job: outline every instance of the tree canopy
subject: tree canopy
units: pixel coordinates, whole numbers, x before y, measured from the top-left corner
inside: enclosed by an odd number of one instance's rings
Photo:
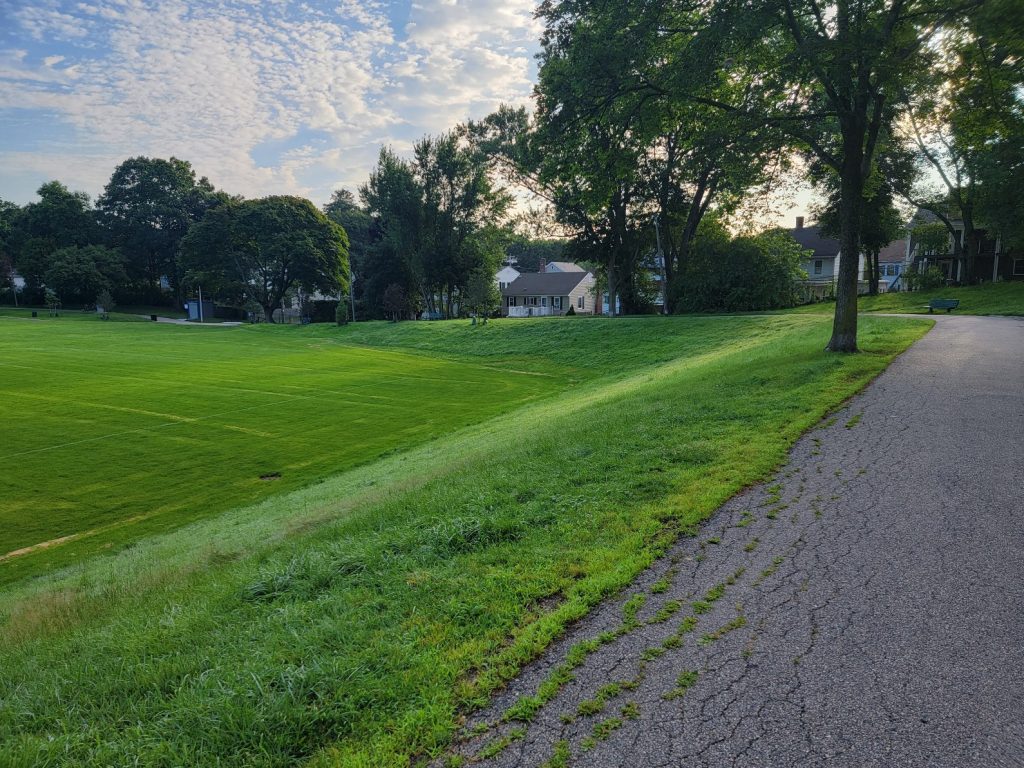
[[[344,230],[328,218],[307,200],[288,196],[272,196],[267,198],[230,203],[208,210],[204,218],[190,229],[181,244],[181,265],[185,271],[185,283],[190,286],[206,285],[208,290],[232,297],[240,304],[250,300],[260,304],[268,321],[273,321],[274,311],[282,306],[282,301],[294,288],[336,296],[347,292],[349,278],[348,239]]]
[[[190,163],[176,158],[164,159],[140,156],[127,159],[117,166],[97,203],[97,210],[113,244],[125,254],[130,276],[134,280],[157,285],[162,277],[167,278],[173,290],[177,290],[180,280],[177,263],[178,247],[191,225],[201,219],[206,210],[227,201],[226,195],[218,195],[206,177],[198,179]]]

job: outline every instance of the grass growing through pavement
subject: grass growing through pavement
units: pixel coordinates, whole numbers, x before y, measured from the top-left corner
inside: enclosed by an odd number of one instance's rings
[[[454,434],[251,508],[236,510],[139,543],[116,557],[94,559],[67,574],[27,584],[0,596],[0,764],[179,765],[402,765],[440,749],[452,735],[459,709],[477,704],[597,601],[623,587],[669,543],[674,530],[708,516],[723,500],[777,466],[795,437],[879,372],[890,358],[927,329],[920,321],[868,317],[862,324],[862,355],[836,356],[822,353],[830,325],[820,317],[766,317],[590,322],[606,366],[612,365],[608,350],[619,344],[629,365],[639,336],[672,334],[679,359],[594,380]],[[587,370],[585,355],[548,353],[550,364]]]
[[[875,297],[863,296],[858,298],[858,309],[862,312],[910,313],[928,314],[927,303],[934,298],[951,298],[960,300],[960,304],[953,314],[981,315],[1024,315],[1024,281],[989,283],[978,286],[942,288],[930,291],[885,293]],[[831,315],[836,307],[832,301],[802,306],[788,311],[803,313],[822,313]],[[937,310],[944,315],[945,310]]]

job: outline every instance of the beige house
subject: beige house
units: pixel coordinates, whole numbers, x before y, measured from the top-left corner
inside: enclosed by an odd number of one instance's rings
[[[590,272],[579,271],[567,272],[524,273],[502,289],[502,317],[520,317],[565,315],[571,306],[576,314],[593,314],[595,309],[594,278]]]

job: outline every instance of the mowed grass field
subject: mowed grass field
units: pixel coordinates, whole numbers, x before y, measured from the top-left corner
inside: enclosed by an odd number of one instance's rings
[[[467,322],[253,330],[254,347],[310,365],[335,344],[339,355],[369,354],[371,360],[438,358],[465,377],[467,360],[487,371],[557,372],[562,378],[526,377],[523,403],[505,412],[334,475],[314,485],[200,519],[176,530],[149,536],[114,554],[84,559],[61,572],[11,585],[0,594],[0,766],[420,766],[444,751],[465,712],[475,708],[593,605],[621,590],[677,536],[690,535],[724,500],[780,465],[794,439],[867,383],[932,324],[925,319],[865,317],[861,323],[861,355],[823,353],[830,330],[828,318],[809,315],[513,321],[471,327]],[[186,328],[167,335],[185,347],[216,343],[220,331]],[[528,696],[516,710],[527,718],[534,704]],[[303,401],[312,408],[330,408],[317,397]],[[124,471],[107,465],[100,477]]]
[[[543,377],[417,354],[359,348],[301,334],[297,328],[201,327],[109,322],[82,315],[31,320],[0,316],[0,466],[0,583],[76,561],[81,557],[318,480],[398,450],[402,450],[556,391],[568,380],[561,370]]]

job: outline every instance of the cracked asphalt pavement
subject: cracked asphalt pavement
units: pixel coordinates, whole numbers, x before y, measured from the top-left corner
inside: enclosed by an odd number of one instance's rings
[[[950,768],[1024,766],[1024,319],[939,316],[934,328],[841,411],[799,440],[778,475],[732,499],[701,527],[696,537],[683,539],[621,595],[575,625],[468,723],[453,754],[485,766],[749,766],[922,766]],[[562,681],[530,718],[511,719],[515,702],[536,695],[544,681]]]

